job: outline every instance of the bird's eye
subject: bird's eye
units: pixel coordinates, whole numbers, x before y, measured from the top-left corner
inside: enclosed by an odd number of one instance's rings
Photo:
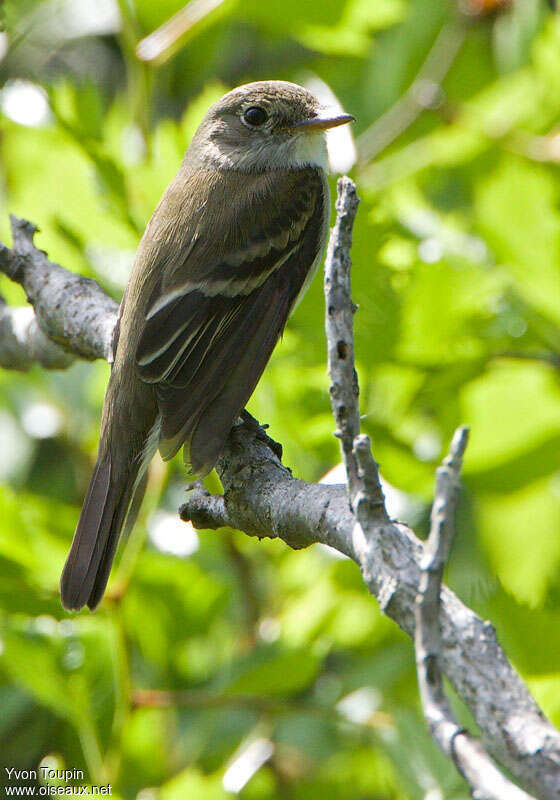
[[[266,112],[262,107],[254,106],[249,108],[244,112],[243,117],[244,121],[253,127],[258,127],[263,125],[266,121],[268,117]]]

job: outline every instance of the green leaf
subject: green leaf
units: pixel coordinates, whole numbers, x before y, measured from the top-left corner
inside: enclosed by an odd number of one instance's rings
[[[193,767],[189,767],[181,772],[161,787],[159,794],[161,800],[185,800],[185,798],[197,798],[197,800],[227,800],[232,796],[222,788],[220,775],[205,775],[199,770]]]
[[[137,793],[143,785],[158,785],[166,780],[173,761],[172,754],[174,745],[172,732],[176,721],[174,709],[139,708],[132,711],[126,718],[122,734],[123,779],[129,793]]]
[[[90,730],[92,722],[96,722],[107,730],[112,712],[112,659],[109,649],[108,629],[103,621],[82,619],[75,623],[60,624],[53,617],[43,616],[24,624],[4,626],[2,637],[4,648],[1,659],[1,667],[17,685],[25,689],[40,703],[70,722],[80,731]]]
[[[153,552],[149,553],[144,552],[139,557],[132,582],[123,600],[123,614],[127,633],[138,646],[144,659],[163,670],[179,656],[182,643],[195,634],[207,631],[214,617],[224,606],[227,594],[224,586],[201,570],[195,563],[183,561]]]
[[[306,649],[299,649],[279,651],[274,649],[268,650],[258,650],[227,687],[227,692],[231,694],[244,694],[285,695],[298,693],[310,685],[317,675],[320,665],[320,660],[318,656]]]
[[[442,262],[434,264],[417,264],[412,272],[409,283],[403,293],[404,299],[401,311],[401,332],[399,355],[403,360],[411,360],[423,364],[440,366],[443,360],[451,365],[459,360],[470,361],[484,354],[487,346],[477,333],[486,320],[493,316],[493,305],[499,284],[495,277],[479,267]]]
[[[522,294],[541,311],[560,324],[560,213],[558,209],[558,189],[552,175],[542,166],[529,163],[513,156],[503,156],[495,170],[478,186],[475,205],[479,228],[483,231],[498,260],[513,277]]]
[[[557,654],[560,648],[560,608],[535,608],[531,600],[526,601],[522,598],[517,599],[508,589],[501,588],[483,605],[482,613],[493,621],[500,643],[505,649],[515,666],[526,675],[543,678],[555,676],[559,677]]]
[[[529,690],[544,713],[556,727],[560,727],[560,675],[553,672],[549,675],[537,676],[526,679]]]
[[[558,496],[559,479],[555,476],[537,481],[509,494],[486,494],[479,497],[475,507],[478,533],[482,545],[489,561],[491,572],[496,575],[506,590],[515,596],[518,601],[534,608],[542,605],[551,587],[557,582],[560,569],[560,500]]]
[[[515,488],[542,475],[551,473],[560,467],[560,453],[554,445],[560,434],[560,388],[553,370],[545,364],[507,361],[494,363],[486,373],[466,386],[461,396],[461,413],[463,422],[470,425],[472,432],[465,460],[465,475],[473,478],[479,488],[484,489],[484,480],[488,478],[487,490]],[[499,474],[501,469],[507,470],[501,479]]]

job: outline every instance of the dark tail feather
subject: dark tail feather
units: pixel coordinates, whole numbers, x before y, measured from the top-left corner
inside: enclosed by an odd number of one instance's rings
[[[126,516],[129,508],[137,514],[144,492],[146,483],[145,476],[137,480],[141,464],[140,459],[121,471],[112,462],[110,452],[98,459],[82,509],[70,551],[62,574],[60,587],[62,605],[69,610],[78,610],[86,604],[93,610],[100,601],[105,589],[121,531],[126,521],[132,523],[131,515]]]
[[[120,534],[126,539],[136,521],[145,492],[148,476],[147,467],[137,480],[137,472],[134,473],[135,479],[127,496],[127,501],[122,503],[118,510],[119,518],[114,524],[100,563],[92,590],[87,603],[90,609],[94,610],[102,599],[108,580]],[[119,516],[123,511],[123,517]]]

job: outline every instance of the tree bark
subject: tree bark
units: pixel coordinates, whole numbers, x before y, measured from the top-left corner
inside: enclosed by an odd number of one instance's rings
[[[415,629],[415,610],[423,574],[422,563],[424,548],[411,529],[388,518],[379,486],[377,468],[366,437],[359,435],[359,414],[356,426],[357,383],[342,387],[355,400],[344,413],[353,414],[354,423],[348,428],[344,415],[337,420],[342,435],[349,435],[343,449],[350,481],[348,486],[315,485],[295,478],[279,459],[279,448],[254,421],[240,420],[234,427],[217,466],[225,494],[213,497],[197,484],[180,510],[182,518],[204,528],[234,527],[252,536],[278,538],[296,550],[314,543],[328,544],[357,562],[368,590],[376,597],[382,610],[413,638]],[[446,586],[441,587],[438,624],[441,640],[437,662],[475,718],[485,748],[527,790],[543,800],[557,800],[560,796],[560,733],[547,721],[498,644],[494,628],[464,605]],[[117,304],[93,281],[79,277],[52,262],[33,245],[34,225],[13,218],[14,247],[0,246],[0,269],[24,287],[36,316],[26,321],[34,333],[17,341],[19,350],[14,350],[12,336],[0,337],[0,363],[10,368],[26,367],[34,360],[48,368],[66,367],[73,357],[111,359],[112,334],[117,317]],[[349,212],[349,181],[339,185],[338,216],[329,247],[329,272],[349,256],[350,238],[341,241],[354,219],[343,219]],[[326,313],[346,319],[329,345],[353,371],[353,355],[337,344],[352,334],[349,306]],[[340,302],[349,303],[349,293],[342,293]],[[22,311],[9,309],[8,320]],[[331,371],[332,383],[338,376]]]

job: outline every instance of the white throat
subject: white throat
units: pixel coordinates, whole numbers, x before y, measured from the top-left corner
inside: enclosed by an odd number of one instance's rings
[[[202,159],[206,162],[210,161],[215,167],[250,172],[274,169],[291,169],[309,166],[318,167],[326,171],[328,167],[328,157],[325,132],[310,132],[306,131],[298,134],[280,143],[273,139],[254,142],[251,147],[237,147],[224,143],[219,145],[211,141],[205,143]]]

